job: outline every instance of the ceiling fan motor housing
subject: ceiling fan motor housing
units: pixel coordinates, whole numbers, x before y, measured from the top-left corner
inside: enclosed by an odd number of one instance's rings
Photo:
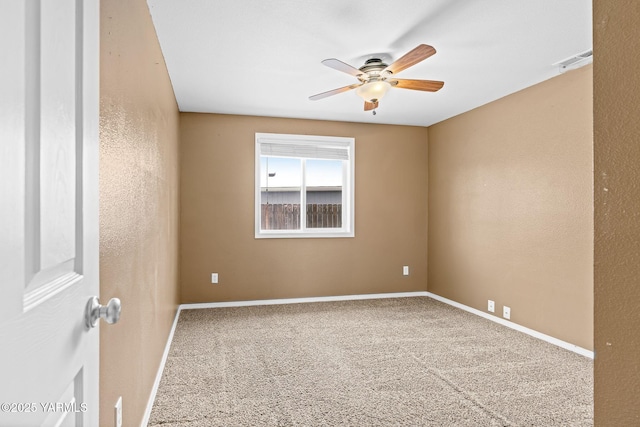
[[[365,74],[361,77],[357,77],[362,81],[374,81],[384,77],[379,74],[389,65],[383,63],[381,59],[376,58],[372,58],[367,60],[363,66],[358,69]]]

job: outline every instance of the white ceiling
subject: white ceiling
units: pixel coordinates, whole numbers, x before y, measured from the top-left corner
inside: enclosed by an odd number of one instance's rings
[[[592,45],[592,0],[314,0],[148,0],[149,5],[180,111],[217,113],[428,126],[558,75],[558,62],[590,49]],[[432,45],[438,51],[435,55],[398,74],[398,78],[441,80],[446,84],[439,92],[433,93],[392,88],[382,100],[375,116],[363,110],[363,101],[352,91],[311,102],[309,96],[358,82],[356,78],[320,64],[323,59],[335,58],[359,68],[368,58],[381,56],[389,64],[421,43]]]

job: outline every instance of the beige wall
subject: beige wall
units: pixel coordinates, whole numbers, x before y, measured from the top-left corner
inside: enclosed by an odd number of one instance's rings
[[[140,425],[178,303],[178,157],[178,110],[145,0],[101,0],[101,17],[100,230],[101,302],[113,297],[122,299],[122,317],[117,325],[101,325],[100,425],[113,426],[113,407],[119,395],[123,397],[124,426]]]
[[[640,309],[640,71],[640,6],[637,1],[603,0],[594,2],[594,115],[595,135],[594,139],[595,183],[595,337],[595,426],[640,426]]]
[[[588,349],[593,349],[593,275],[592,118],[592,67],[588,66],[562,75],[433,126],[429,128],[429,291],[483,311],[487,311],[487,299],[496,301],[496,313],[501,317],[503,305],[511,307],[511,321]]]
[[[182,113],[181,118],[181,282],[183,303],[359,294],[426,290],[427,222],[427,128],[222,115]],[[355,137],[355,238],[325,239],[254,239],[254,144],[256,132],[327,135]],[[212,272],[219,272],[220,284],[212,285],[209,279]],[[402,265],[410,265],[410,276],[402,276]]]

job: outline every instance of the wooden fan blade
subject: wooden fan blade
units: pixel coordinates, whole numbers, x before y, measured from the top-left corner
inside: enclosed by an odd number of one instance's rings
[[[378,101],[377,101],[374,103],[366,101],[365,102],[364,107],[364,111],[369,111],[378,108]]]
[[[432,46],[421,44],[403,56],[382,71],[389,71],[394,74],[396,74],[401,71],[416,64],[433,55],[437,52]]]
[[[439,90],[444,86],[444,82],[440,81],[424,80],[398,79],[394,79],[392,80],[387,80],[392,86],[405,89],[418,90],[422,91],[435,92]]]
[[[362,83],[356,83],[358,84],[354,84],[340,88],[317,94],[309,97],[309,99],[314,101],[317,100],[321,99],[334,95],[354,89],[362,85]]]
[[[323,64],[329,67],[357,77],[364,74],[363,72],[358,69],[335,58],[327,59],[322,61],[322,65]]]

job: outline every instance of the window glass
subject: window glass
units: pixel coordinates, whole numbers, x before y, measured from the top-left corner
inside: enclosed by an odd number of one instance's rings
[[[307,159],[305,168],[306,184],[306,226],[309,228],[342,228],[342,208],[343,162],[338,160],[311,159]]]
[[[301,201],[302,170],[301,159],[269,157],[261,156],[261,230],[299,230],[301,219],[300,209]]]

